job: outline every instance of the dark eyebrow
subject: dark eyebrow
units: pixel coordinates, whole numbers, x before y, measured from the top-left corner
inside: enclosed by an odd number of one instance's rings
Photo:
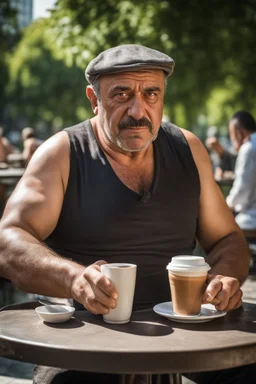
[[[117,85],[118,86],[114,86],[110,91],[112,93],[118,92],[129,91],[131,90],[131,88],[127,86],[123,86]],[[143,92],[155,92],[153,91],[161,92],[161,88],[157,86],[151,86],[153,87],[148,87],[143,90]]]
[[[126,86],[122,86],[116,85],[118,86],[115,86],[111,89],[110,90],[111,93],[118,92],[127,91],[131,89],[130,87]]]
[[[144,89],[144,92],[149,92],[156,91],[160,92],[161,90],[161,88],[156,86],[152,87],[149,87]]]

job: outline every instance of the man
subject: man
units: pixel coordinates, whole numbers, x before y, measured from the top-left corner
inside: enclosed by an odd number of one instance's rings
[[[26,127],[22,130],[23,148],[23,157],[25,166],[27,166],[32,156],[36,150],[42,143],[42,141],[36,138],[35,135],[34,129],[30,127]]]
[[[213,178],[209,157],[202,143],[191,133],[168,123],[161,123],[166,79],[173,73],[174,63],[170,57],[160,52],[138,45],[122,45],[103,52],[90,62],[86,70],[86,77],[90,84],[86,89],[95,117],[56,134],[39,147],[8,203],[1,224],[1,239],[0,266],[1,274],[12,281],[19,289],[44,295],[71,298],[94,314],[104,314],[116,305],[117,293],[114,286],[100,271],[100,265],[105,262],[123,262],[136,263],[138,267],[137,281],[134,305],[135,309],[149,307],[156,303],[169,300],[170,292],[165,268],[172,256],[179,254],[192,254],[197,239],[208,254],[207,261],[212,266],[204,296],[204,302],[218,302],[215,308],[228,311],[240,307],[242,295],[240,286],[247,277],[249,262],[249,252],[245,241]],[[47,374],[39,368],[34,382],[38,383]],[[99,377],[90,381],[84,372],[82,382],[99,382]],[[103,383],[109,382],[103,374]]]
[[[4,128],[0,127],[0,162],[7,162],[7,156],[12,153],[16,151],[16,148],[12,146],[7,138],[3,136],[3,129]]]
[[[214,174],[216,179],[220,179],[224,176],[228,174],[233,176],[234,169],[237,156],[237,153],[230,150],[224,148],[216,137],[210,137],[208,138],[207,138],[205,143],[207,148],[214,151],[218,154],[220,160],[218,165],[216,167]]]
[[[17,148],[16,148],[11,144],[7,138],[3,136],[4,131],[2,127],[0,127],[0,168],[7,168],[8,166],[7,164],[8,160],[7,158],[9,154],[16,152],[17,152]],[[1,214],[4,208],[6,201],[8,197],[7,190],[7,186],[4,184],[0,184],[0,210]]]
[[[233,115],[229,123],[229,135],[235,150],[238,152],[235,168],[235,178],[233,186],[226,200],[228,205],[236,214],[235,220],[241,229],[246,230],[256,230],[256,124],[252,115],[245,111],[239,111]]]

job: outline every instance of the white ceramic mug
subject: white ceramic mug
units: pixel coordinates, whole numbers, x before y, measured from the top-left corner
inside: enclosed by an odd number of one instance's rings
[[[110,309],[109,313],[103,316],[104,321],[108,323],[115,324],[123,324],[129,322],[131,315],[132,311],[135,288],[137,267],[135,264],[123,263],[110,263],[101,265],[101,271],[113,284],[118,292],[117,305],[115,309]]]

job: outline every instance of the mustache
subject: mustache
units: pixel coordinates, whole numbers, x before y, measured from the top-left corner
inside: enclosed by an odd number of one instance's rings
[[[118,127],[120,130],[130,128],[136,128],[145,126],[149,128],[150,132],[152,131],[153,127],[152,128],[152,123],[146,118],[144,118],[144,117],[138,120],[131,116],[124,119],[119,122]]]

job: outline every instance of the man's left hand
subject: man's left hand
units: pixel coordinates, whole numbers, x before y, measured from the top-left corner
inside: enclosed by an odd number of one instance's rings
[[[214,304],[217,310],[223,310],[227,311],[238,308],[242,305],[242,296],[243,294],[240,288],[240,283],[236,278],[219,275],[208,275],[207,286],[203,296],[203,303],[209,303]]]

